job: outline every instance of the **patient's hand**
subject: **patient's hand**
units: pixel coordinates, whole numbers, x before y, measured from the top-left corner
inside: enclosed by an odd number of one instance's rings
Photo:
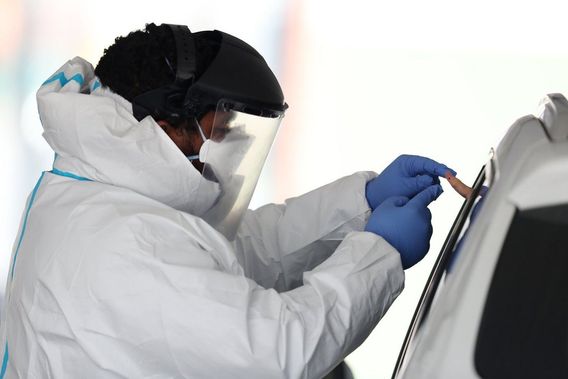
[[[463,183],[462,181],[455,177],[450,171],[446,172],[445,177],[453,188],[457,192],[463,197],[466,199],[470,198],[472,194],[472,188]]]

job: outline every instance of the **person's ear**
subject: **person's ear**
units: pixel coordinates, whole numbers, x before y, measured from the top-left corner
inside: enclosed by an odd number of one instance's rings
[[[173,127],[170,123],[164,120],[158,120],[157,123],[170,137],[182,137],[184,133],[183,128],[177,128]]]
[[[189,155],[194,154],[195,151],[199,151],[200,145],[196,145],[196,137],[187,133],[184,127],[175,127],[171,125],[171,124],[164,120],[157,120],[157,124],[163,129],[166,134],[174,143],[185,155]]]
[[[158,120],[157,123],[167,134],[169,134],[168,132],[172,129],[171,125],[166,121],[164,120]]]

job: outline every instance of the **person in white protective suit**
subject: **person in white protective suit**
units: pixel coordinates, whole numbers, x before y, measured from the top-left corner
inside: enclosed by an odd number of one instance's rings
[[[95,69],[79,56],[67,62],[38,89],[37,100],[45,138],[56,154],[52,170],[42,173],[26,204],[11,258],[1,328],[1,378],[321,378],[364,341],[403,288],[404,271],[426,255],[432,231],[428,204],[441,194],[438,177],[452,170],[427,158],[401,155],[378,176],[371,172],[359,172],[278,205],[270,204],[253,211],[247,209],[261,169],[286,108],[280,85],[260,55],[241,40],[219,31],[192,33],[184,26],[147,24],[146,29],[115,40]]]

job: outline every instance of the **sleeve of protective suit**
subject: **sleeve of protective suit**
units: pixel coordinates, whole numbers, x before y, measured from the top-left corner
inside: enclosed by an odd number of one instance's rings
[[[371,211],[365,196],[365,184],[377,175],[372,172],[358,172],[316,189],[301,196],[289,199],[283,204],[270,204],[247,213],[240,228],[234,243],[234,247],[240,264],[244,267],[246,275],[265,287],[283,291],[292,289],[301,284],[303,272],[311,269],[322,262],[330,256],[349,232],[363,230]]]
[[[380,237],[368,232],[353,232],[346,237],[331,257],[313,270],[304,274],[304,285],[283,293],[263,288],[245,277],[215,270],[178,271],[176,267],[164,267],[163,276],[152,275],[168,279],[156,284],[165,291],[157,298],[153,311],[140,313],[139,317],[147,319],[144,324],[155,321],[157,325],[156,333],[165,333],[166,347],[155,345],[153,351],[164,356],[156,361],[176,362],[177,376],[224,378],[321,378],[353,350],[362,343],[403,288],[404,276],[398,253]],[[128,303],[123,306],[126,312],[133,313],[132,304]]]

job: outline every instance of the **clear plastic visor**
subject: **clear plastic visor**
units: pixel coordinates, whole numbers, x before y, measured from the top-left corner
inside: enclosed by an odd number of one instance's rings
[[[275,137],[283,115],[273,118],[262,117],[234,110],[227,107],[225,103],[220,103],[217,108],[212,126],[208,125],[201,125],[207,139],[201,148],[199,155],[199,159],[204,165],[197,193],[197,200],[205,204],[205,212],[200,216],[229,240],[233,240],[251,199],[263,166]]]

